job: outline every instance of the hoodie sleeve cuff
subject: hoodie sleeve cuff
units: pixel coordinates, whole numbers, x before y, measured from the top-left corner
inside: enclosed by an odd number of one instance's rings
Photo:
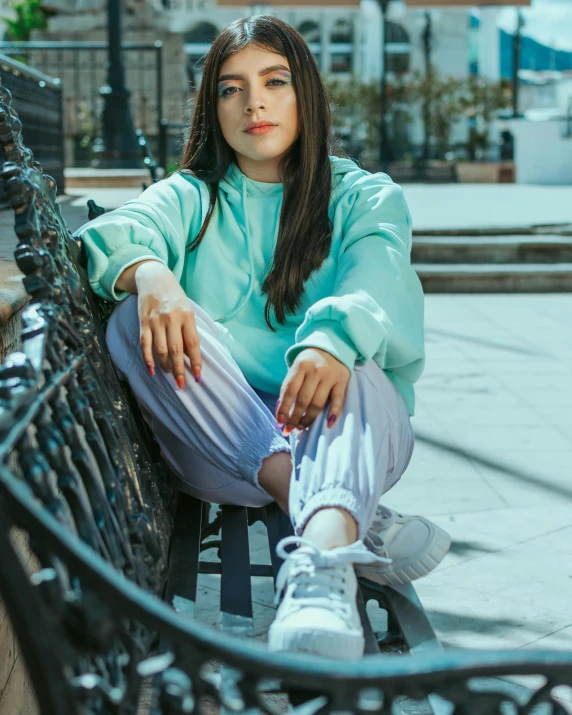
[[[337,321],[329,320],[324,320],[314,324],[310,333],[303,339],[297,342],[286,351],[285,358],[287,366],[290,367],[299,353],[303,350],[311,347],[320,349],[329,353],[341,362],[353,373],[354,367],[358,354],[354,347],[350,344],[345,333]]]
[[[115,301],[121,301],[130,294],[128,292],[115,290],[115,285],[118,279],[126,269],[135,264],[145,260],[154,260],[166,265],[165,261],[160,258],[146,246],[138,244],[125,244],[109,256],[107,269],[100,278],[100,287]]]

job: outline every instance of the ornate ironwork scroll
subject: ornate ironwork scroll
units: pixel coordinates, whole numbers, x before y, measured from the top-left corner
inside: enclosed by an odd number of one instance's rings
[[[20,241],[15,255],[32,301],[23,316],[23,350],[9,356],[0,369],[0,591],[14,625],[43,715],[136,715],[142,692],[150,692],[149,715],[180,715],[200,712],[207,699],[233,713],[279,713],[273,693],[304,692],[309,700],[293,709],[293,713],[394,713],[401,695],[419,699],[435,694],[453,706],[454,715],[507,713],[532,714],[534,705],[546,703],[545,713],[565,715],[565,706],[551,694],[556,685],[572,685],[572,655],[564,653],[455,653],[429,652],[416,656],[373,656],[354,663],[338,663],[307,657],[280,656],[268,653],[262,645],[223,635],[180,615],[160,600],[169,532],[170,487],[165,466],[148,450],[107,354],[97,306],[76,259],[78,251],[55,202],[55,186],[22,143],[19,119],[10,106],[10,94],[0,87],[0,142],[3,154],[1,173],[16,218],[15,229]],[[495,676],[543,674],[547,682],[522,703],[505,691]],[[22,559],[12,540],[16,529],[26,532],[33,555],[31,566]],[[223,664],[236,677],[221,680],[214,664]],[[490,678],[491,688],[472,687],[474,678]]]

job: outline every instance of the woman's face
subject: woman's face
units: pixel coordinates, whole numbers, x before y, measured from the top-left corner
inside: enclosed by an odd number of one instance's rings
[[[237,162],[242,172],[254,180],[272,182],[281,182],[277,167],[280,160],[297,138],[299,133],[297,103],[288,61],[281,55],[249,44],[245,48],[226,60],[221,67],[218,82],[217,114],[225,140],[236,153]],[[272,128],[251,132],[247,131],[249,123],[267,122],[273,124]]]

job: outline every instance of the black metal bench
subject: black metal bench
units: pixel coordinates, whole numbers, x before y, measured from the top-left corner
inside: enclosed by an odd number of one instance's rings
[[[544,674],[548,683],[532,695],[532,703],[547,702],[553,713],[567,713],[550,692],[558,684],[572,685],[572,655],[564,653],[500,652],[442,653],[412,586],[381,589],[361,584],[360,606],[367,635],[367,654],[360,662],[338,663],[309,657],[272,654],[246,637],[252,633],[251,575],[274,577],[279,566],[273,547],[291,526],[275,505],[261,509],[224,506],[212,520],[210,506],[173,490],[169,473],[131,395],[117,379],[105,347],[103,326],[111,308],[90,293],[78,246],[71,237],[55,201],[55,181],[44,174],[22,142],[20,122],[10,106],[10,92],[0,87],[1,177],[16,217],[15,230],[20,242],[15,253],[31,301],[23,316],[22,352],[11,354],[0,368],[0,592],[14,626],[43,715],[130,714],[145,713],[170,715],[203,712],[210,701],[222,712],[283,712],[287,697],[297,713],[394,712],[403,697],[426,701],[427,712],[454,713],[501,713],[501,703],[515,703],[496,678],[516,674]],[[198,573],[221,573],[221,630],[210,629],[193,619]],[[249,563],[248,526],[260,519],[266,524],[272,558],[271,564]],[[365,601],[375,598],[389,613],[387,633],[374,634],[365,614]],[[33,556],[28,564],[14,544],[14,532],[27,534]],[[201,560],[201,551],[216,545],[221,562]],[[476,677],[489,679],[489,689],[472,688]],[[533,713],[524,706],[511,712]]]

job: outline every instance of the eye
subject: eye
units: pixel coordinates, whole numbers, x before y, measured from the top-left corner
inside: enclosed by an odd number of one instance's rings
[[[231,86],[223,89],[219,94],[222,97],[231,96],[229,95],[234,94],[234,92],[230,92],[230,90],[239,89],[239,88],[235,86]]]
[[[271,78],[273,79],[269,80],[267,84],[276,82],[279,84],[277,85],[272,85],[275,86],[285,85],[286,81],[279,78]]]

